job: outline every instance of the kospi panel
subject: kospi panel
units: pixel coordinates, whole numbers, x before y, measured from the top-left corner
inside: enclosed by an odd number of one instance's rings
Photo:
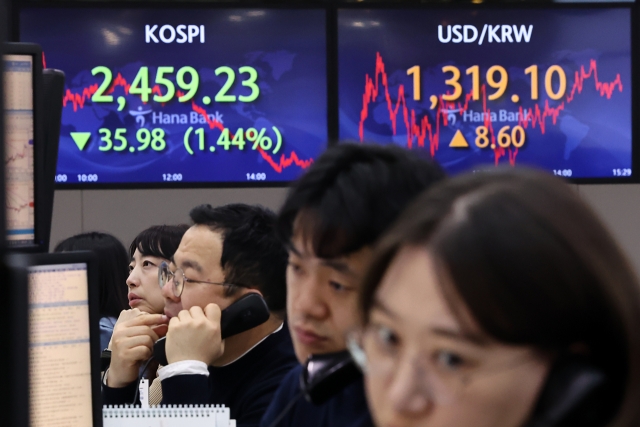
[[[632,150],[631,9],[627,7],[605,8],[600,7],[516,9],[478,8],[394,10],[384,9],[344,9],[339,11],[339,123],[340,138],[398,145],[427,152],[452,173],[479,169],[490,165],[526,165],[544,169],[554,174],[575,179],[630,179],[632,175]]]
[[[67,75],[56,180],[59,185],[162,185],[168,183],[219,185],[261,182],[286,182],[297,178],[327,146],[327,112],[325,11],[316,9],[122,8],[74,8],[32,7],[22,9],[20,16],[20,38],[42,45],[46,66],[63,70]]]

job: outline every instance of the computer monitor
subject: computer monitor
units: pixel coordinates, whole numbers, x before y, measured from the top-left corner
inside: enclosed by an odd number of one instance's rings
[[[0,277],[5,286],[5,292],[3,296],[5,303],[4,307],[0,314],[0,322],[3,326],[0,330],[0,342],[2,342],[4,359],[0,373],[0,382],[5,390],[10,390],[0,401],[0,412],[2,416],[2,425],[16,426],[28,424],[28,388],[25,381],[28,377],[27,306],[27,277],[26,268],[11,265],[4,255],[4,241],[0,238],[0,250],[3,255],[0,259]],[[0,162],[0,203],[4,203],[4,164]],[[0,41],[4,38],[6,27],[2,12],[2,5],[0,5]],[[3,118],[0,114],[0,159],[2,156],[4,135]],[[0,209],[0,236],[4,235],[5,226],[4,215],[4,210]],[[0,83],[0,107],[3,103],[3,88]],[[0,62],[0,74],[2,69],[2,62]],[[0,53],[3,46],[0,42]]]
[[[0,206],[5,205],[5,172],[4,174],[5,167],[3,162],[0,166]],[[4,139],[5,141],[4,131],[5,127],[4,122],[4,116],[0,113],[0,158],[4,158]],[[6,212],[4,209],[0,209],[0,236],[5,236],[6,228]],[[5,23],[0,17],[0,44],[0,55],[2,54],[4,47],[4,31],[2,31],[5,27]],[[4,88],[2,84],[0,84],[0,111],[3,111],[4,99]],[[4,251],[6,239],[0,239],[0,248]],[[3,75],[4,64],[0,60],[0,75]],[[0,404],[0,410],[2,410],[2,406]],[[0,5],[0,11],[2,6]]]
[[[30,427],[59,426],[102,426],[100,389],[98,287],[94,254],[90,252],[69,252],[63,253],[31,255],[28,269],[29,309],[29,355]]]
[[[41,123],[41,106],[42,52],[38,45],[22,43],[6,43],[3,50],[4,70],[5,167],[6,215],[6,236],[7,246],[11,248],[45,249],[40,222],[47,219],[39,217],[39,207],[44,189],[39,180],[44,162]]]

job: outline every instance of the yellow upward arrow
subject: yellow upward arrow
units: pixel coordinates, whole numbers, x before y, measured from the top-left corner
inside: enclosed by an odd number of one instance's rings
[[[464,136],[460,130],[457,130],[449,146],[449,147],[458,148],[469,148],[469,145]]]

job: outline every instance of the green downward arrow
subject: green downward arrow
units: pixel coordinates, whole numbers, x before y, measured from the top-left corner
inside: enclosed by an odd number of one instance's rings
[[[70,135],[81,152],[83,150],[89,140],[91,136],[91,132],[70,132]]]

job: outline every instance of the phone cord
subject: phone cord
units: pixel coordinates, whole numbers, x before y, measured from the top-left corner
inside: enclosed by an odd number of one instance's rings
[[[276,427],[293,407],[296,402],[304,395],[304,391],[300,391],[287,405],[280,413],[276,418],[269,426],[270,427]]]

